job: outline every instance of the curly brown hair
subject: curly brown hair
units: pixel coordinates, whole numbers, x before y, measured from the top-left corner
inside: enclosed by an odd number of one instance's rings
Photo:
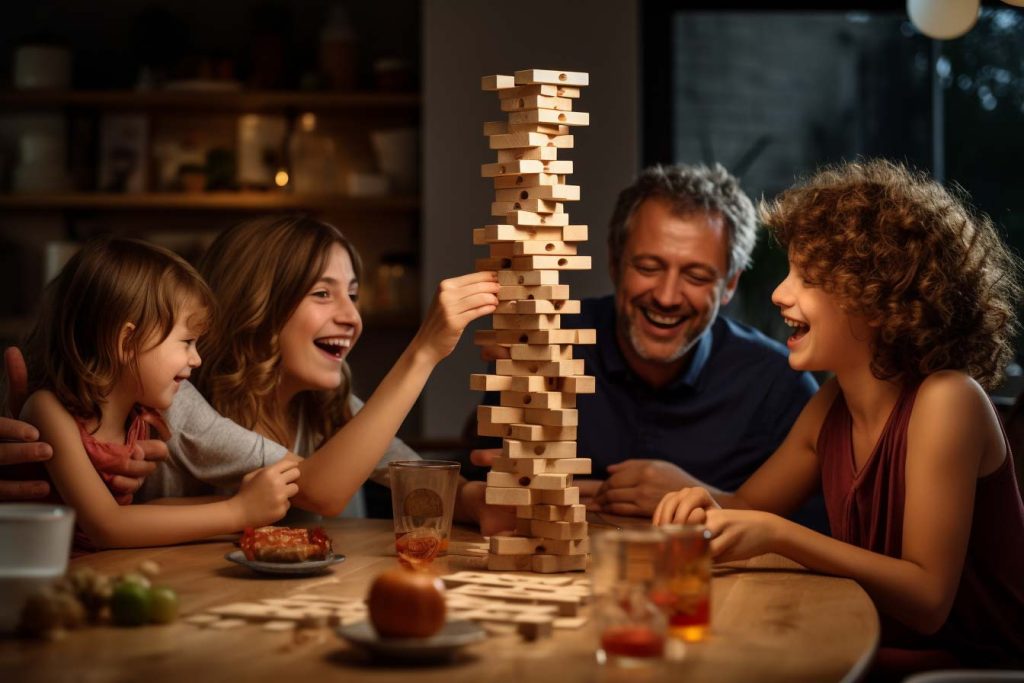
[[[962,188],[948,190],[927,175],[886,160],[866,160],[826,168],[759,207],[760,218],[787,251],[807,283],[837,297],[845,311],[861,314],[878,326],[871,371],[876,377],[914,382],[942,369],[963,370],[988,389],[998,384],[1013,353],[1012,341],[1018,326],[1015,308],[1021,297],[1020,261],[1004,244],[989,217],[972,209]]]

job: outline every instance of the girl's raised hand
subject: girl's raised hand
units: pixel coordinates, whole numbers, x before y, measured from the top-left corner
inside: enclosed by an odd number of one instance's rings
[[[484,271],[444,280],[439,285],[429,310],[413,342],[429,354],[431,360],[437,363],[452,352],[466,326],[475,319],[494,312],[498,304],[497,292],[499,288],[496,272]]]
[[[701,487],[687,487],[675,492],[666,494],[658,504],[652,518],[652,523],[656,525],[681,524],[704,524],[707,519],[706,511],[714,509],[721,510],[720,506],[706,489]]]
[[[282,518],[290,507],[290,498],[298,492],[298,486],[294,483],[299,477],[299,470],[294,461],[282,460],[273,465],[255,470],[245,475],[238,493],[233,500],[237,500],[241,508],[245,526],[261,526],[270,524]]]

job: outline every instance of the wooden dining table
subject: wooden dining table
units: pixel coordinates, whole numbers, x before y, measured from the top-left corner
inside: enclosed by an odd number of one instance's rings
[[[856,681],[874,654],[879,634],[879,618],[869,596],[852,580],[812,573],[779,556],[769,555],[715,567],[712,583],[712,621],[710,634],[703,642],[669,647],[670,658],[629,671],[595,663],[596,634],[589,624],[577,629],[557,629],[553,636],[528,642],[512,631],[492,633],[486,640],[464,648],[449,662],[431,665],[410,665],[374,660],[338,637],[330,626],[271,633],[255,623],[229,630],[201,628],[183,619],[227,603],[289,597],[300,593],[363,598],[375,575],[396,565],[392,524],[387,520],[334,520],[324,523],[337,551],[347,558],[321,575],[299,578],[266,577],[227,561],[224,556],[235,548],[229,538],[172,547],[105,551],[73,559],[70,568],[87,567],[112,575],[135,570],[143,560],[153,560],[162,567],[158,583],[172,587],[181,597],[181,618],[171,624],[134,627],[94,625],[75,630],[55,642],[10,638],[0,640],[0,681],[193,683],[199,681],[320,681],[333,680],[434,683],[523,681],[527,683],[600,681],[747,682]],[[480,557],[453,555],[437,559],[434,566],[440,574],[481,568]],[[453,539],[481,540],[472,530],[455,528]],[[602,532],[598,525],[592,524],[592,533]]]

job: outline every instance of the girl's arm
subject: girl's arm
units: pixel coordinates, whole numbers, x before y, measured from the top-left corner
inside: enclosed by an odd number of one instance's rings
[[[778,448],[734,494],[710,487],[695,486],[667,494],[657,506],[652,521],[656,524],[685,523],[704,523],[707,509],[718,507],[745,510],[761,510],[784,516],[791,514],[820,487],[820,470],[816,452],[816,443],[821,426],[838,392],[836,381],[831,380],[823,385],[804,407],[790,431]]]
[[[909,425],[905,479],[905,494],[901,558],[889,557],[829,538],[777,517],[756,513],[713,510],[708,512],[708,525],[719,536],[712,542],[713,550],[721,559],[737,559],[761,552],[778,552],[816,571],[844,576],[857,580],[868,592],[880,610],[921,633],[932,634],[946,621],[957,591],[971,529],[976,485],[984,455],[995,464],[1007,457],[997,419],[982,389],[967,376],[952,371],[930,376],[920,388]]]
[[[337,515],[373,471],[385,450],[418,397],[435,366],[452,351],[466,326],[475,319],[492,313],[497,305],[498,278],[494,272],[480,272],[442,281],[425,320],[413,340],[359,412],[311,456],[300,462],[301,482],[295,504],[327,516]]]
[[[281,463],[279,472],[269,467],[254,479],[262,479],[230,500],[194,505],[151,506],[147,505],[118,505],[89,460],[74,420],[51,392],[38,391],[24,405],[23,416],[38,429],[42,438],[53,446],[54,456],[46,465],[55,486],[65,503],[75,509],[77,522],[97,547],[133,547],[174,544],[237,531],[248,525],[265,524],[282,517],[287,508],[287,494],[297,488],[290,482],[298,476],[292,463]]]

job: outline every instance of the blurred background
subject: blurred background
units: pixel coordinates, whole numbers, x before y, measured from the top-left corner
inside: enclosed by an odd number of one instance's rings
[[[31,324],[41,289],[83,239],[105,232],[142,236],[195,258],[221,229],[255,214],[306,211],[338,225],[356,244],[368,266],[361,297],[366,332],[351,357],[358,394],[368,395],[411,337],[439,279],[469,271],[482,251],[471,244],[471,229],[490,222],[491,183],[479,177],[479,164],[494,160],[481,133],[482,122],[502,118],[495,96],[479,90],[479,76],[531,68],[588,71],[592,80],[577,108],[591,113],[592,126],[576,131],[574,183],[582,186],[582,201],[569,206],[573,223],[590,225],[594,271],[568,275],[575,296],[609,293],[605,236],[615,196],[644,165],[659,162],[720,162],[740,177],[751,197],[770,197],[819,165],[865,155],[903,160],[966,189],[1020,254],[1024,246],[1024,10],[1001,1],[982,2],[967,33],[948,40],[933,40],[908,18],[907,2],[815,3],[577,0],[518,1],[440,0],[256,2],[246,1],[38,0],[6,7],[0,33],[0,343],[15,343]],[[483,371],[474,346],[465,341],[436,373],[401,434],[418,449],[440,453],[460,448],[463,426],[481,396],[468,390],[468,374]],[[768,297],[786,269],[784,256],[763,238],[729,313],[780,338],[786,335]],[[1021,391],[1019,364],[994,398],[1005,406]]]

